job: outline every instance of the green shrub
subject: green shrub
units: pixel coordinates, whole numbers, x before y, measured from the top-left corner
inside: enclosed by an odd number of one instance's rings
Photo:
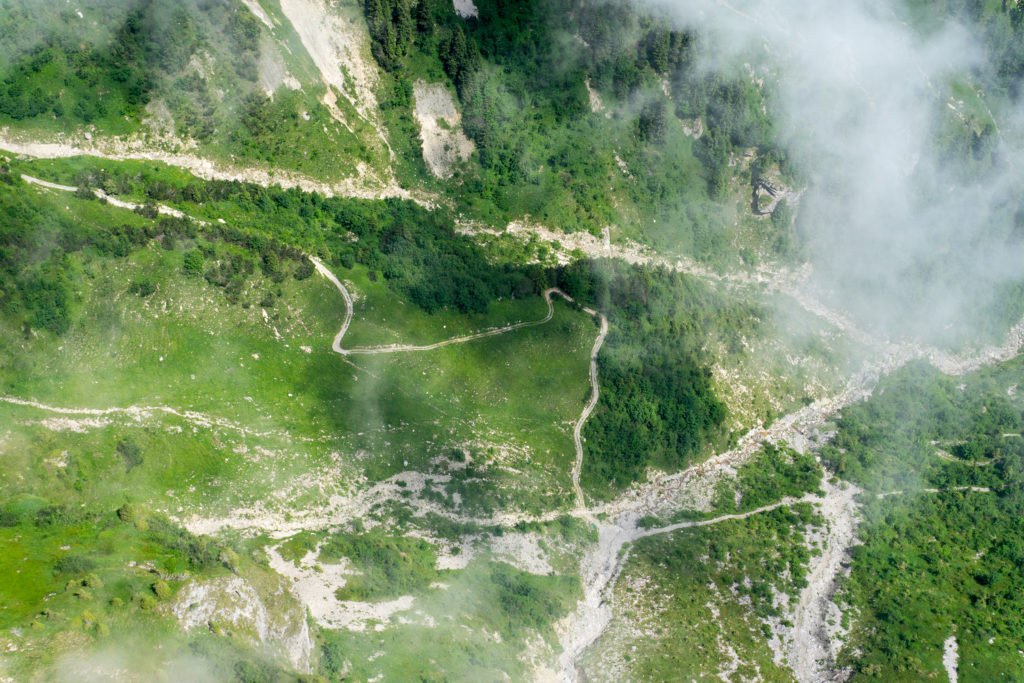
[[[197,276],[202,274],[205,263],[204,257],[202,253],[199,249],[192,249],[184,253],[183,262],[183,269],[185,273],[191,276]]]
[[[141,452],[141,448],[129,437],[118,442],[116,449],[124,462],[126,469],[130,471],[143,463],[143,458]],[[146,296],[149,294],[143,294],[141,288],[139,292],[141,296]]]
[[[153,583],[152,588],[153,592],[159,599],[164,600],[168,599],[172,594],[171,588],[166,581],[160,579]]]
[[[92,571],[97,567],[97,563],[92,559],[82,555],[72,554],[59,559],[54,564],[54,568],[57,573],[66,574],[81,574]]]

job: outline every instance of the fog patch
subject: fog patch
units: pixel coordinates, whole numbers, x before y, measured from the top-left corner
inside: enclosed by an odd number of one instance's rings
[[[835,306],[849,311],[864,324],[887,335],[956,343],[980,331],[995,337],[1019,318],[1021,310],[993,305],[1008,284],[1019,279],[1024,245],[1024,215],[1021,211],[1021,109],[983,89],[990,73],[982,46],[967,27],[951,22],[917,32],[888,6],[869,0],[838,4],[795,1],[750,0],[685,3],[651,0],[647,4],[701,33],[703,69],[741,71],[740,63],[753,60],[774,75],[768,87],[775,106],[779,141],[807,178],[796,225],[814,269],[812,284]]]

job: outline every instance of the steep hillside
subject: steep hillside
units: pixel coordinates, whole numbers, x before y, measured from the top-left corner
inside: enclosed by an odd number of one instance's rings
[[[1016,2],[771,3],[760,0],[680,3],[462,0],[0,0],[0,574],[0,681],[686,680],[984,680],[1020,674],[1021,498],[1024,252],[1024,12]]]
[[[41,3],[13,7],[4,13],[0,30],[4,37],[0,60],[5,86],[0,108],[9,140],[56,142],[72,149],[119,157],[162,158],[218,176],[265,177],[302,178],[329,186],[347,180],[350,191],[396,193],[390,169],[390,151],[380,126],[373,90],[376,68],[368,56],[368,40],[356,5],[329,10],[320,3],[283,3],[280,8],[263,9],[258,3],[227,0],[200,3],[148,0],[141,2],[81,2],[77,6]]]

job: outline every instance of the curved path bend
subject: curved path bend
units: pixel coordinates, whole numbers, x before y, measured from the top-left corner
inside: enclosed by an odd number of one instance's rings
[[[503,334],[519,329],[545,324],[552,319],[554,311],[552,296],[556,295],[571,303],[576,303],[573,298],[558,288],[549,288],[542,293],[548,308],[546,315],[539,320],[520,322],[468,335],[454,337],[427,345],[393,344],[367,347],[343,348],[342,341],[351,323],[354,312],[354,302],[346,287],[319,259],[309,256],[310,260],[320,274],[334,284],[345,300],[346,310],[342,326],[332,341],[332,349],[341,356],[431,351],[446,346]],[[572,483],[578,512],[590,521],[595,521],[586,506],[585,497],[579,482],[583,461],[582,428],[596,406],[599,399],[597,357],[609,330],[608,318],[597,310],[581,306],[582,311],[600,320],[600,330],[591,351],[589,373],[591,389],[591,396],[574,426],[573,434],[575,450],[575,459],[572,471]]]

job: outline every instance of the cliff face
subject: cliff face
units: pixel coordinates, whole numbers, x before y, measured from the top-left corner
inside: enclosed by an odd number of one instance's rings
[[[228,635],[276,659],[282,664],[302,673],[311,673],[313,669],[313,653],[314,645],[304,609],[281,577],[271,572],[250,569],[242,575],[224,576],[211,579],[195,579],[183,585],[169,609],[184,630],[207,629],[219,635]]]

